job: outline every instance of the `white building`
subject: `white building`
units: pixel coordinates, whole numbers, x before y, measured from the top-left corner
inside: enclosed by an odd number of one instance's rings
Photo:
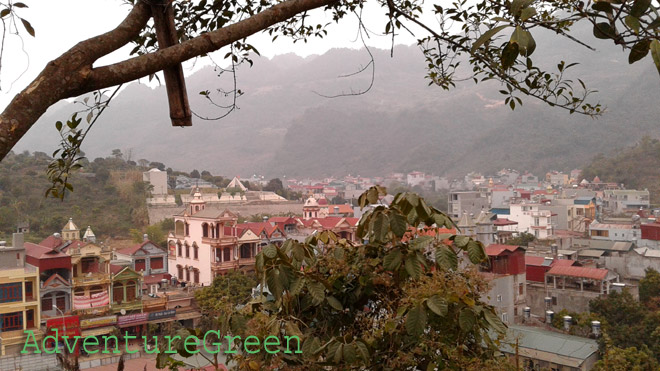
[[[604,210],[615,214],[622,213],[626,210],[636,210],[642,208],[647,210],[650,206],[650,195],[648,190],[638,191],[640,190],[603,190],[603,208]]]
[[[631,242],[641,239],[641,231],[638,225],[631,224],[598,223],[596,220],[589,225],[589,234],[591,239],[598,240],[622,241]]]
[[[190,284],[209,285],[215,276],[232,269],[239,268],[241,263],[238,252],[236,232],[237,216],[227,210],[222,211],[211,208],[206,208],[206,202],[201,198],[201,194],[198,189],[193,195],[193,199],[186,207],[184,211],[174,216],[175,230],[168,236],[169,256],[169,273],[180,281]]]
[[[510,205],[510,214],[508,217],[509,220],[517,222],[517,232],[522,233],[524,232],[532,234],[538,239],[546,239],[553,234],[554,230],[551,219],[552,215],[551,211],[547,210],[539,210],[539,204],[521,203]]]

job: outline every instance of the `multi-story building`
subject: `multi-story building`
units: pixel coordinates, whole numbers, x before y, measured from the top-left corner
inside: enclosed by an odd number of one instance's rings
[[[486,252],[488,256],[488,264],[483,266],[481,269],[483,275],[490,282],[490,288],[484,299],[488,304],[493,306],[504,323],[513,323],[516,316],[522,315],[522,310],[525,305],[526,297],[526,286],[525,249],[518,246],[491,244],[486,247]]]
[[[111,287],[110,264],[112,256],[112,252],[109,246],[100,246],[90,242],[80,245],[69,245],[62,250],[71,257],[73,297],[73,313],[80,315],[98,315],[107,313],[110,309],[110,293]]]
[[[123,266],[130,266],[134,271],[142,273],[142,281],[144,285],[144,289],[139,290],[147,295],[148,293],[155,294],[164,285],[163,280],[169,282],[171,276],[168,272],[168,253],[165,249],[148,240],[148,236],[144,235],[144,242],[132,246],[117,250],[114,253],[116,260],[112,263]]]
[[[211,208],[206,208],[206,202],[201,198],[201,194],[198,189],[193,195],[193,199],[182,212],[174,216],[175,229],[168,237],[168,244],[170,252],[168,265],[169,273],[179,281],[191,284],[209,285],[215,276],[235,268],[240,262],[237,244],[238,239],[235,230],[238,218],[235,214],[227,210],[223,211]]]
[[[591,239],[598,240],[623,241],[631,242],[632,241],[636,241],[642,237],[642,232],[639,225],[632,224],[612,223],[601,223],[594,221],[589,226],[589,235]]]
[[[6,246],[5,242],[0,243],[0,351],[1,355],[20,353],[27,337],[25,330],[32,330],[39,342],[43,335],[39,329],[41,312],[40,303],[39,268],[27,263],[23,238],[23,234],[14,232],[12,246]]]
[[[488,198],[480,192],[476,191],[450,191],[448,198],[448,209],[449,215],[453,220],[458,220],[462,217],[463,213],[477,215],[484,209],[489,209],[490,207]]]
[[[648,190],[603,190],[603,210],[612,214],[619,214],[628,211],[635,211],[641,209],[648,209],[650,206],[650,195]]]
[[[546,239],[553,234],[554,227],[552,223],[552,212],[548,210],[540,210],[540,204],[528,203],[518,203],[510,205],[510,211],[511,215],[507,218],[518,223],[517,230],[520,234],[524,232],[532,234],[538,239]]]

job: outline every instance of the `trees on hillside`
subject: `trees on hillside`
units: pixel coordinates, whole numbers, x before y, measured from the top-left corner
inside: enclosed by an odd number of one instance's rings
[[[232,306],[220,308],[215,326],[223,335],[237,336],[235,346],[242,349],[248,335],[253,335],[262,340],[271,335],[286,345],[286,337],[299,337],[301,353],[288,355],[282,351],[227,354],[239,369],[367,369],[372,370],[437,369],[488,370],[511,369],[506,359],[496,358],[496,339],[507,330],[491,306],[481,301],[488,285],[477,272],[476,266],[466,262],[467,268],[459,267],[459,260],[464,258],[477,265],[486,259],[483,245],[465,236],[417,234],[420,225],[443,227],[454,226],[449,218],[413,193],[398,193],[389,207],[374,203],[384,194],[383,188],[373,187],[359,198],[361,207],[372,203],[373,208],[365,213],[357,228],[357,238],[368,242],[357,245],[330,232],[320,232],[309,237],[304,243],[289,239],[280,247],[268,244],[256,257],[257,279],[268,287],[266,292],[241,308]]]
[[[301,40],[326,36],[328,24],[313,22],[307,13],[316,9],[334,22],[340,23],[350,16],[362,17],[367,2],[363,0],[207,1],[126,0],[133,9],[114,30],[80,42],[47,65],[35,80],[12,100],[0,116],[0,159],[4,157],[47,109],[60,100],[95,91],[92,101],[85,101],[88,111],[87,122],[90,126],[107,106],[108,100],[100,91],[164,71],[171,107],[188,104],[179,63],[223,48],[227,49],[226,58],[234,65],[250,61],[250,53],[258,50],[246,39],[257,32],[265,32],[276,38],[280,36]],[[600,114],[600,106],[589,101],[590,90],[580,79],[569,78],[571,63],[560,61],[551,69],[546,70],[532,59],[536,46],[533,35],[539,29],[548,29],[559,35],[584,44],[571,33],[571,26],[580,21],[592,23],[594,37],[609,40],[629,51],[630,64],[650,55],[660,69],[660,53],[658,3],[651,0],[615,1],[587,1],[479,0],[472,3],[461,1],[451,3],[437,2],[430,7],[420,1],[384,0],[378,2],[383,27],[377,31],[394,39],[400,32],[414,32],[426,63],[429,83],[448,90],[462,80],[495,80],[501,83],[506,104],[513,108],[522,103],[521,94],[573,112],[595,115]],[[66,171],[77,161],[79,146],[88,128],[67,122],[58,126],[63,135],[63,143],[71,149],[60,153]],[[29,0],[22,2],[0,1],[1,17],[23,26],[14,30],[21,35],[34,35],[41,25],[31,25],[23,16]],[[106,66],[95,66],[95,61],[128,44],[135,45],[128,59]],[[237,87],[226,95],[234,99],[228,111],[233,111],[235,100],[242,92]],[[201,94],[212,101],[216,97],[209,90]],[[358,31],[362,38],[367,30],[360,21]],[[173,124],[184,125],[175,117]]]

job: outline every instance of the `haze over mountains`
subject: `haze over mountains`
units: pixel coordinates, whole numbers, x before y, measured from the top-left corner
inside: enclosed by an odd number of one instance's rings
[[[289,54],[269,59],[256,57],[253,68],[242,68],[237,76],[239,87],[246,94],[238,99],[239,110],[219,121],[194,120],[193,128],[171,128],[164,87],[152,88],[133,82],[117,96],[91,133],[83,149],[90,159],[109,155],[115,147],[131,153],[133,161],[143,158],[164,163],[169,167],[184,170],[198,169],[229,176],[261,173],[270,176],[312,176],[354,174],[375,175],[398,171],[419,170],[452,176],[471,171],[493,171],[504,167],[543,172],[551,169],[566,170],[583,166],[598,153],[608,153],[636,142],[644,135],[658,136],[660,81],[650,60],[645,59],[632,66],[627,64],[627,54],[608,44],[600,43],[598,53],[536,34],[539,47],[535,60],[554,64],[562,59],[586,63],[574,70],[589,86],[600,90],[598,97],[608,108],[608,113],[598,120],[572,115],[524,97],[524,107],[513,112],[505,106],[497,84],[461,83],[449,92],[428,85],[424,77],[424,60],[417,46],[396,46],[393,59],[387,50],[372,50],[376,61],[374,86],[368,94],[330,99],[314,93],[328,95],[361,90],[369,85],[370,71],[344,79],[338,76],[352,73],[370,61],[365,50],[335,49],[323,55],[304,58]],[[65,102],[52,107],[14,150],[53,152],[58,141],[53,122],[67,119],[77,108]],[[230,89],[230,76],[219,77],[209,66],[188,77],[188,90],[193,110],[203,116],[219,115],[223,112],[209,105],[198,92],[219,87]]]

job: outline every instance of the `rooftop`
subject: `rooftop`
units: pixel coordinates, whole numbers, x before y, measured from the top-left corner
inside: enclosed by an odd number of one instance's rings
[[[511,345],[518,339],[518,346],[522,348],[532,349],[557,355],[581,360],[585,360],[598,351],[598,345],[596,340],[554,332],[538,328],[514,325],[510,325],[507,334],[507,342],[502,344],[502,350],[508,353],[514,353],[515,351]]]

